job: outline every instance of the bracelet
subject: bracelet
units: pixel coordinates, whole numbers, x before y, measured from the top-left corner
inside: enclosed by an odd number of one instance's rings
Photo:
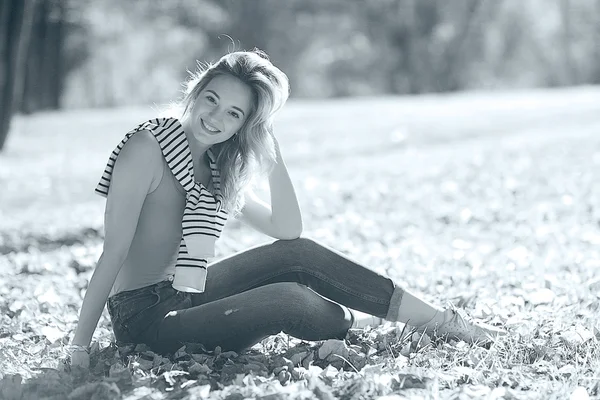
[[[74,344],[72,344],[68,346],[68,348],[70,353],[82,351],[87,352],[85,353],[89,354],[89,347],[87,346],[78,345]]]

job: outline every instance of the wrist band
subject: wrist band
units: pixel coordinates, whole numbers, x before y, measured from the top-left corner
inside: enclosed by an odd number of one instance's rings
[[[68,346],[69,351],[72,353],[72,352],[83,351],[89,354],[89,347],[87,346],[78,345],[74,344],[72,344]]]

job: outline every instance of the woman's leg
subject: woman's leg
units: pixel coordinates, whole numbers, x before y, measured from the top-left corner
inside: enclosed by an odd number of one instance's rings
[[[219,261],[209,266],[205,293],[192,295],[194,305],[202,305],[272,283],[283,282],[295,282],[303,284],[325,297],[345,306],[374,316],[392,321],[400,321],[425,330],[439,329],[440,333],[468,340],[480,340],[500,332],[492,327],[480,325],[470,320],[465,320],[452,309],[444,310],[429,303],[402,288],[391,280],[353,261],[339,252],[306,237],[293,240],[278,240],[271,244],[258,246]]]
[[[264,338],[282,331],[300,339],[316,341],[332,338],[344,339],[352,321],[346,308],[324,298],[304,285],[292,282],[281,282],[269,284],[183,310],[170,312],[163,320],[159,328],[156,340],[152,347],[161,352],[173,352],[186,342],[202,343],[209,351],[220,345],[225,350],[239,351],[252,346]]]
[[[354,261],[337,251],[308,238],[300,238],[293,240],[279,240],[270,244],[257,246],[219,261],[209,266],[205,293],[193,295],[194,305],[203,304],[270,283],[281,282],[296,282],[304,284],[320,294],[338,303],[367,314],[392,321],[409,322],[416,327],[431,322],[443,322],[437,319],[443,310],[428,303],[407,291],[388,278]]]
[[[351,260],[343,254],[307,238],[300,238],[293,240],[279,240],[270,244],[257,246],[221,260],[209,266],[205,292],[193,295],[193,305],[205,304],[272,283],[283,282],[294,282],[303,284],[325,297],[350,308],[383,318],[387,316],[393,296],[400,297],[404,291],[391,280]]]

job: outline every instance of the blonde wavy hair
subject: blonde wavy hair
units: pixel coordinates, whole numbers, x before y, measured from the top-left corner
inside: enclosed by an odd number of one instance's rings
[[[192,109],[200,93],[213,78],[220,75],[228,74],[239,79],[251,89],[253,100],[252,109],[238,133],[226,141],[213,145],[211,149],[216,159],[216,163],[221,175],[221,191],[225,209],[234,214],[240,211],[244,204],[244,192],[259,174],[268,173],[276,162],[275,144],[273,138],[273,120],[276,113],[285,105],[290,93],[289,80],[285,73],[273,65],[266,54],[258,49],[250,51],[237,51],[224,55],[215,63],[198,64],[198,69],[190,74],[189,78],[185,84],[184,95],[175,107],[180,110],[181,118],[185,117]]]

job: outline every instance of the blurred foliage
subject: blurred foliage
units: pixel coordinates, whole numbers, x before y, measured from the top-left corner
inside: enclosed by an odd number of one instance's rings
[[[67,29],[64,48],[67,75],[62,96],[62,106],[112,106],[155,102],[160,104],[177,97],[187,70],[195,68],[196,61],[214,61],[227,51],[260,47],[290,77],[293,95],[301,97],[329,97],[382,94],[412,94],[461,90],[574,85],[600,82],[600,0],[530,0],[526,2],[515,0],[320,0],[171,0],[162,2],[105,0],[53,0],[66,6]]]

